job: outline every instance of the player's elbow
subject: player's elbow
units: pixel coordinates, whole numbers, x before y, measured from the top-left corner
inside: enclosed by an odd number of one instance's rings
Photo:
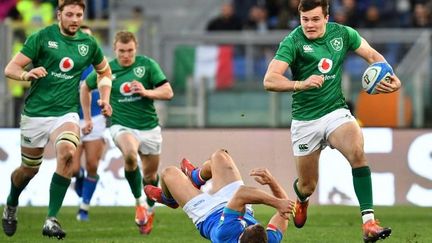
[[[174,93],[172,89],[171,89],[167,92],[166,97],[167,98],[165,99],[170,100],[174,97]]]
[[[12,74],[12,69],[10,68],[10,64],[9,64],[5,67],[4,72],[5,76],[9,78],[11,78]]]
[[[264,89],[267,91],[272,91],[276,90],[274,88],[273,82],[271,82],[271,81],[267,75],[264,78],[263,83]]]

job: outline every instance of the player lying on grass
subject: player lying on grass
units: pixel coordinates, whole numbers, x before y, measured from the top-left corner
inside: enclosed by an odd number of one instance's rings
[[[219,150],[212,154],[210,159],[204,162],[202,166],[198,168],[194,167],[188,160],[184,159],[181,163],[181,170],[174,166],[166,167],[162,173],[161,180],[162,189],[149,185],[144,188],[146,195],[156,201],[175,209],[180,205],[196,226],[202,236],[214,242],[281,242],[283,232],[287,230],[289,214],[293,214],[294,202],[289,200],[285,191],[267,169],[263,168],[254,169],[250,174],[258,183],[269,186],[273,195],[255,187],[245,186],[240,173],[235,163],[226,150]],[[270,220],[266,230],[260,225],[254,217],[252,208],[250,204],[266,204],[278,210]],[[199,188],[212,178],[212,188],[207,192],[202,192]]]

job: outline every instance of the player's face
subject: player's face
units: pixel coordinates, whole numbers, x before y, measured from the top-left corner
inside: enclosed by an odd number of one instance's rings
[[[63,9],[63,11],[58,11],[57,16],[58,19],[60,24],[61,32],[66,35],[73,36],[77,32],[81,25],[83,20],[84,14],[84,12],[81,6],[77,5],[66,5]]]
[[[136,50],[136,43],[132,40],[127,43],[123,43],[119,41],[115,43],[115,48],[114,50],[116,54],[116,57],[118,61],[121,66],[126,67],[130,66],[135,62]]]
[[[309,11],[301,12],[300,13],[300,19],[303,32],[307,38],[311,40],[316,39],[322,37],[325,33],[326,29],[326,25],[328,21],[328,15],[324,17],[323,11],[321,7],[317,7]]]

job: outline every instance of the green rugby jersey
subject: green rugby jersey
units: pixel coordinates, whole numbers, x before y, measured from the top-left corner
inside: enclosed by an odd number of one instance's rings
[[[292,115],[294,120],[302,120],[304,121],[317,119],[335,110],[343,107],[347,108],[341,85],[343,62],[349,50],[356,50],[361,45],[361,38],[357,31],[349,27],[334,23],[327,23],[326,27],[326,31],[323,37],[312,40],[307,39],[300,26],[293,30],[280,44],[275,56],[275,59],[289,63],[293,76],[293,80],[303,81],[313,74],[318,75],[324,75],[325,80],[322,87],[307,90],[297,91],[293,93]]]
[[[83,71],[91,64],[95,65],[100,64],[103,60],[103,54],[95,39],[79,30],[73,37],[62,35],[57,24],[53,24],[30,36],[25,42],[21,53],[31,59],[34,67],[44,67],[48,73],[46,77],[31,81],[31,85],[29,93],[25,100],[25,104],[23,114],[28,116],[35,117],[61,116],[70,112],[78,112],[79,102],[79,84]]]
[[[128,67],[122,67],[118,62],[116,58],[110,62],[113,77],[110,101],[113,111],[112,116],[108,120],[108,127],[116,124],[139,130],[149,130],[159,125],[159,120],[152,99],[140,96],[139,94],[132,94],[130,87],[130,83],[134,80],[141,82],[145,88],[149,90],[158,87],[166,82],[166,77],[158,64],[151,58],[144,56],[136,56],[135,63]],[[97,82],[96,75],[94,72],[86,79],[86,83],[90,89],[97,89]]]

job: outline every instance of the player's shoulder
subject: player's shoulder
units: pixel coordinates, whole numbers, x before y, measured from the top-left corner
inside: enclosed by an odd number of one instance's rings
[[[80,30],[78,30],[76,34],[77,34],[77,36],[76,40],[78,40],[80,42],[87,42],[93,44],[97,44],[97,41],[95,37],[84,32]]]
[[[326,28],[331,32],[345,32],[354,31],[354,29],[352,27],[338,23],[334,22],[330,22],[328,23]]]
[[[157,62],[152,58],[148,56],[144,55],[138,55],[137,54],[135,63],[141,65],[150,65],[152,64]]]
[[[285,38],[286,39],[296,39],[300,38],[303,34],[302,27],[300,26],[298,26],[292,30]]]
[[[33,33],[32,34],[32,35],[45,36],[51,36],[55,35],[56,29],[57,27],[58,29],[58,26],[54,24],[47,26]]]

